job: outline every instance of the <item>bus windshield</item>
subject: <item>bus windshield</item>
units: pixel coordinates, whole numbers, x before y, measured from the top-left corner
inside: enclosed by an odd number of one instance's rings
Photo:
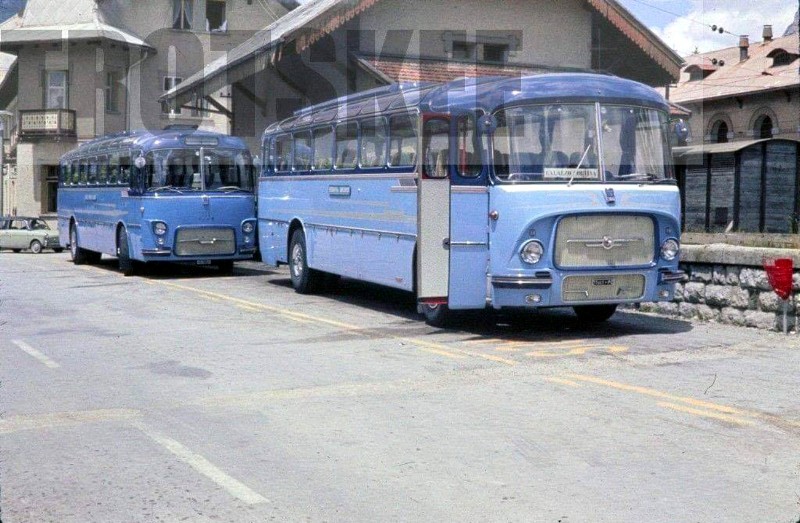
[[[578,104],[537,105],[508,108],[496,114],[498,125],[493,137],[495,174],[500,180],[518,182],[545,182],[656,181],[670,178],[666,115],[659,111],[647,108],[586,103]],[[598,111],[602,133],[597,133]]]
[[[254,188],[250,156],[247,152],[239,150],[203,149],[164,149],[153,151],[147,155],[147,165],[146,188],[150,191],[170,190],[175,192],[198,191],[238,191],[253,192]],[[204,160],[201,166],[201,154]]]

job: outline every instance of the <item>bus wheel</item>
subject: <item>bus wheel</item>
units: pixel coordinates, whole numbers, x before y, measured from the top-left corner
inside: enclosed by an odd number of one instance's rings
[[[60,247],[53,248],[53,250],[56,253],[62,253],[64,249]]]
[[[301,294],[309,294],[315,292],[320,286],[323,274],[318,271],[309,268],[307,262],[307,254],[305,238],[302,230],[298,229],[293,233],[290,245],[289,260],[289,265],[292,284],[295,291]]]
[[[74,264],[79,265],[90,263],[90,253],[84,249],[80,248],[78,244],[78,236],[76,224],[72,224],[70,228],[70,252],[71,258]]]
[[[573,307],[576,314],[580,320],[592,323],[599,323],[608,320],[615,312],[617,308],[617,305],[592,305],[590,306],[577,306]]]
[[[36,254],[40,254],[42,252],[43,248],[42,243],[37,240],[33,240],[30,245],[30,249],[32,253]]]
[[[127,232],[124,228],[120,228],[117,235],[118,249],[117,247],[118,267],[124,276],[133,276],[136,271],[136,262],[130,258],[130,255]]]
[[[216,262],[216,266],[221,274],[228,275],[232,274],[234,269],[234,264],[233,260],[221,260]]]
[[[453,320],[453,314],[447,306],[448,305],[440,304],[436,305],[422,304],[421,308],[427,324],[434,327],[445,327]]]

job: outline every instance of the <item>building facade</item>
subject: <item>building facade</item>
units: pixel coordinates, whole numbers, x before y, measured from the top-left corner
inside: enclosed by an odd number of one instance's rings
[[[25,10],[0,26],[0,51],[12,55],[12,64],[0,87],[0,108],[6,111],[6,174],[3,178],[2,209],[5,214],[56,216],[57,160],[81,142],[110,133],[139,128],[158,129],[177,124],[190,125],[225,133],[230,132],[229,119],[222,115],[230,105],[230,92],[223,89],[194,101],[191,108],[158,102],[159,96],[217,57],[224,55],[250,37],[254,31],[286,14],[296,4],[283,0],[154,0],[132,2],[125,0],[28,0]]]

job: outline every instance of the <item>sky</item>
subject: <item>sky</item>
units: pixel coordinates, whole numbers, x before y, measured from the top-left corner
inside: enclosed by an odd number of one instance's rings
[[[689,55],[695,51],[704,52],[738,45],[738,35],[748,34],[751,42],[761,41],[763,25],[772,24],[774,37],[782,36],[787,27],[792,23],[799,4],[796,0],[617,0],[681,56]],[[712,24],[725,29],[726,33],[720,34],[711,30]]]

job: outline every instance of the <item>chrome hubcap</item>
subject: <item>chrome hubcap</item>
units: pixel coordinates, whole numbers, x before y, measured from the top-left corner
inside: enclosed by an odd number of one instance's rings
[[[297,278],[302,277],[303,271],[303,247],[299,244],[295,244],[293,248],[292,255],[292,274]]]
[[[77,251],[77,235],[75,229],[73,228],[70,232],[70,252],[74,259]]]

